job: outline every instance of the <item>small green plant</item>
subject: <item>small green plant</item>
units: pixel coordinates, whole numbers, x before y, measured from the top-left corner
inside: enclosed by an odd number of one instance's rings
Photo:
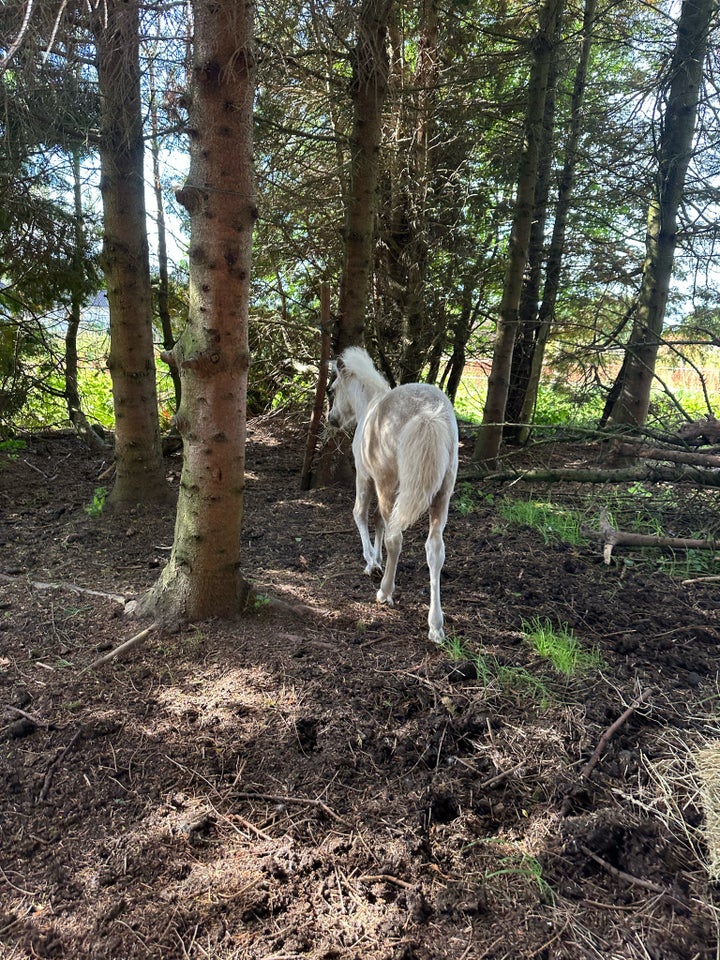
[[[0,454],[4,454],[8,461],[15,461],[19,458],[19,453],[25,449],[27,445],[25,440],[9,438],[4,440],[0,441]]]
[[[542,657],[548,659],[557,671],[568,678],[600,667],[602,662],[598,652],[593,649],[589,651],[584,648],[566,624],[553,625],[550,620],[535,617],[528,621],[523,620],[522,629],[526,639]]]
[[[103,485],[95,489],[91,502],[85,506],[85,511],[90,517],[95,518],[99,517],[103,511],[108,491]]]
[[[550,886],[543,876],[542,871],[542,866],[535,856],[519,851],[518,853],[500,858],[498,868],[485,873],[486,882],[498,877],[512,876],[529,880],[538,887],[541,897],[552,900],[554,895]]]
[[[473,496],[473,486],[470,482],[466,481],[457,485],[454,497],[454,504],[459,513],[463,516],[467,516],[472,513],[475,508]]]
[[[561,541],[575,546],[582,542],[580,531],[580,518],[578,512],[545,502],[515,500],[501,503],[498,508],[500,515],[510,523],[529,527],[540,533],[545,543]]]
[[[271,604],[271,599],[266,595],[259,593],[252,593],[249,604],[249,608],[252,612],[259,613],[269,608]]]

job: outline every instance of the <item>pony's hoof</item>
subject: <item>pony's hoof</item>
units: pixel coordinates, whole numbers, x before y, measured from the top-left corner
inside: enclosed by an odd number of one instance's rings
[[[443,629],[430,628],[429,633],[429,637],[430,641],[438,645],[442,645],[445,641],[445,635]]]
[[[364,572],[366,575],[371,576],[377,573],[382,575],[382,568],[377,562],[373,561],[366,565]]]
[[[376,595],[376,599],[378,603],[387,605],[393,608],[394,604],[392,596],[386,596],[380,589]]]

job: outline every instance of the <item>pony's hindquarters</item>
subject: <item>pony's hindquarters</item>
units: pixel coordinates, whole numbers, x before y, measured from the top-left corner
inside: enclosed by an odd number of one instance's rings
[[[449,402],[438,390],[439,398],[436,404],[417,413],[402,427],[397,440],[397,490],[394,505],[388,521],[388,536],[407,529],[424,513],[429,511],[439,493],[447,505],[453,490],[457,468],[457,426]]]
[[[396,431],[393,435],[395,484],[384,490],[379,471],[374,474],[380,505],[386,520],[385,542],[387,561],[382,582],[376,598],[380,602],[392,604],[396,568],[402,544],[402,533],[425,512],[429,512],[429,532],[425,547],[430,577],[430,606],[428,618],[429,637],[432,642],[442,643],[444,639],[443,618],[440,596],[440,576],[445,557],[443,534],[447,519],[450,498],[454,487],[458,462],[458,444],[457,425],[452,407],[446,396],[436,388],[426,385],[410,385],[392,390],[382,402],[387,405],[396,400],[398,410],[402,410],[404,415],[395,419]],[[388,418],[391,424],[394,416],[388,411]]]

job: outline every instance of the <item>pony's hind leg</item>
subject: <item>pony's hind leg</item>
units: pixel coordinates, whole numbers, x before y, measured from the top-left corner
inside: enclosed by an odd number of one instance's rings
[[[381,560],[382,561],[381,553],[377,553],[379,545],[381,551],[382,539],[380,534],[380,543],[378,544],[378,532],[376,528],[375,548],[371,543],[368,525],[369,506],[373,488],[372,480],[358,471],[356,481],[356,499],[353,511],[353,516],[362,541],[363,554],[366,565],[364,572],[369,575],[376,570],[382,570]]]
[[[428,616],[429,638],[434,643],[441,644],[445,640],[445,636],[443,627],[444,621],[440,595],[440,577],[445,558],[445,549],[443,537],[443,531],[447,520],[448,504],[448,498],[442,498],[441,502],[436,501],[431,505],[429,534],[425,545],[427,562],[430,575],[430,607]]]
[[[378,491],[379,510],[383,523],[385,538],[386,560],[385,569],[381,584],[376,596],[377,602],[393,606],[393,595],[395,587],[395,577],[397,565],[403,542],[402,531],[388,530],[388,523],[392,510],[392,500]]]

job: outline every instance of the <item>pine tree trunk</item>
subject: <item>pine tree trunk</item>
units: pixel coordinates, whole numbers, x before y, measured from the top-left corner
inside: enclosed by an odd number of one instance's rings
[[[683,194],[686,171],[691,157],[699,96],[714,0],[684,0],[678,24],[677,38],[667,83],[662,91],[661,102],[666,103],[659,136],[658,168],[647,216],[646,255],[633,328],[626,350],[627,356],[621,390],[612,412],[612,421],[617,424],[643,425],[647,417],[657,355],[662,336],[677,241],[677,216]]]
[[[353,56],[353,76],[351,89],[354,107],[354,120],[351,141],[351,180],[344,229],[344,258],[339,303],[339,316],[333,336],[333,346],[336,356],[349,346],[361,344],[363,340],[373,253],[377,207],[379,153],[382,133],[382,111],[387,89],[389,66],[386,44],[388,20],[393,0],[364,0],[360,10],[357,41]]]
[[[474,461],[489,467],[496,462],[500,447],[508,393],[513,351],[519,320],[518,315],[533,215],[542,128],[551,62],[555,49],[554,42],[556,27],[563,5],[563,0],[546,0],[541,13],[540,28],[533,42],[533,63],[530,78],[523,139],[519,165],[516,204],[509,245],[508,260],[497,326],[496,338],[483,418],[474,449]]]
[[[559,181],[557,202],[555,206],[553,231],[548,251],[545,281],[541,303],[538,312],[530,370],[523,400],[518,419],[523,426],[518,430],[517,438],[520,443],[526,442],[530,432],[529,425],[534,417],[545,352],[555,314],[564,250],[568,216],[574,192],[579,140],[582,129],[582,110],[585,94],[596,13],[597,0],[586,0],[584,9],[582,39],[579,59],[574,81],[569,129],[566,140],[565,157]]]
[[[190,272],[190,311],[187,325],[171,353],[182,378],[182,401],[175,421],[184,441],[184,456],[173,548],[169,562],[157,583],[139,606],[139,612],[170,620],[203,619],[211,616],[228,617],[244,609],[249,588],[240,571],[240,535],[243,510],[248,362],[248,319],[252,233],[257,214],[253,180],[252,141],[254,83],[256,60],[253,39],[253,5],[251,0],[194,0],[195,40],[189,124],[191,164],[188,179],[177,197],[191,215]]]
[[[157,292],[157,310],[163,337],[163,347],[166,352],[172,350],[175,341],[169,307],[169,278],[165,213],[160,172],[160,150],[156,84],[153,64],[151,58],[148,69],[148,77],[150,88],[150,112],[151,134],[150,145],[152,161],[153,180],[156,214],[158,247],[157,251],[159,280]],[[181,386],[179,373],[173,365],[170,369],[174,392],[175,410],[179,408],[181,397]]]
[[[551,61],[539,150],[538,172],[535,191],[534,211],[530,233],[528,260],[518,312],[519,325],[518,334],[514,348],[505,418],[508,422],[505,433],[506,439],[518,440],[523,424],[521,419],[525,397],[530,380],[539,322],[538,316],[545,248],[545,233],[552,166],[555,128],[556,96],[558,77],[558,56],[553,56]],[[556,50],[559,37],[555,37]]]
[[[101,105],[101,135],[100,140],[101,188],[104,216],[104,238],[102,264],[105,275],[110,313],[111,346],[109,359],[116,424],[115,439],[116,480],[107,503],[122,508],[142,503],[167,501],[169,494],[161,453],[152,331],[152,311],[143,168],[143,130],[139,59],[139,12],[137,3],[108,0],[99,9],[93,23],[96,42]]]

